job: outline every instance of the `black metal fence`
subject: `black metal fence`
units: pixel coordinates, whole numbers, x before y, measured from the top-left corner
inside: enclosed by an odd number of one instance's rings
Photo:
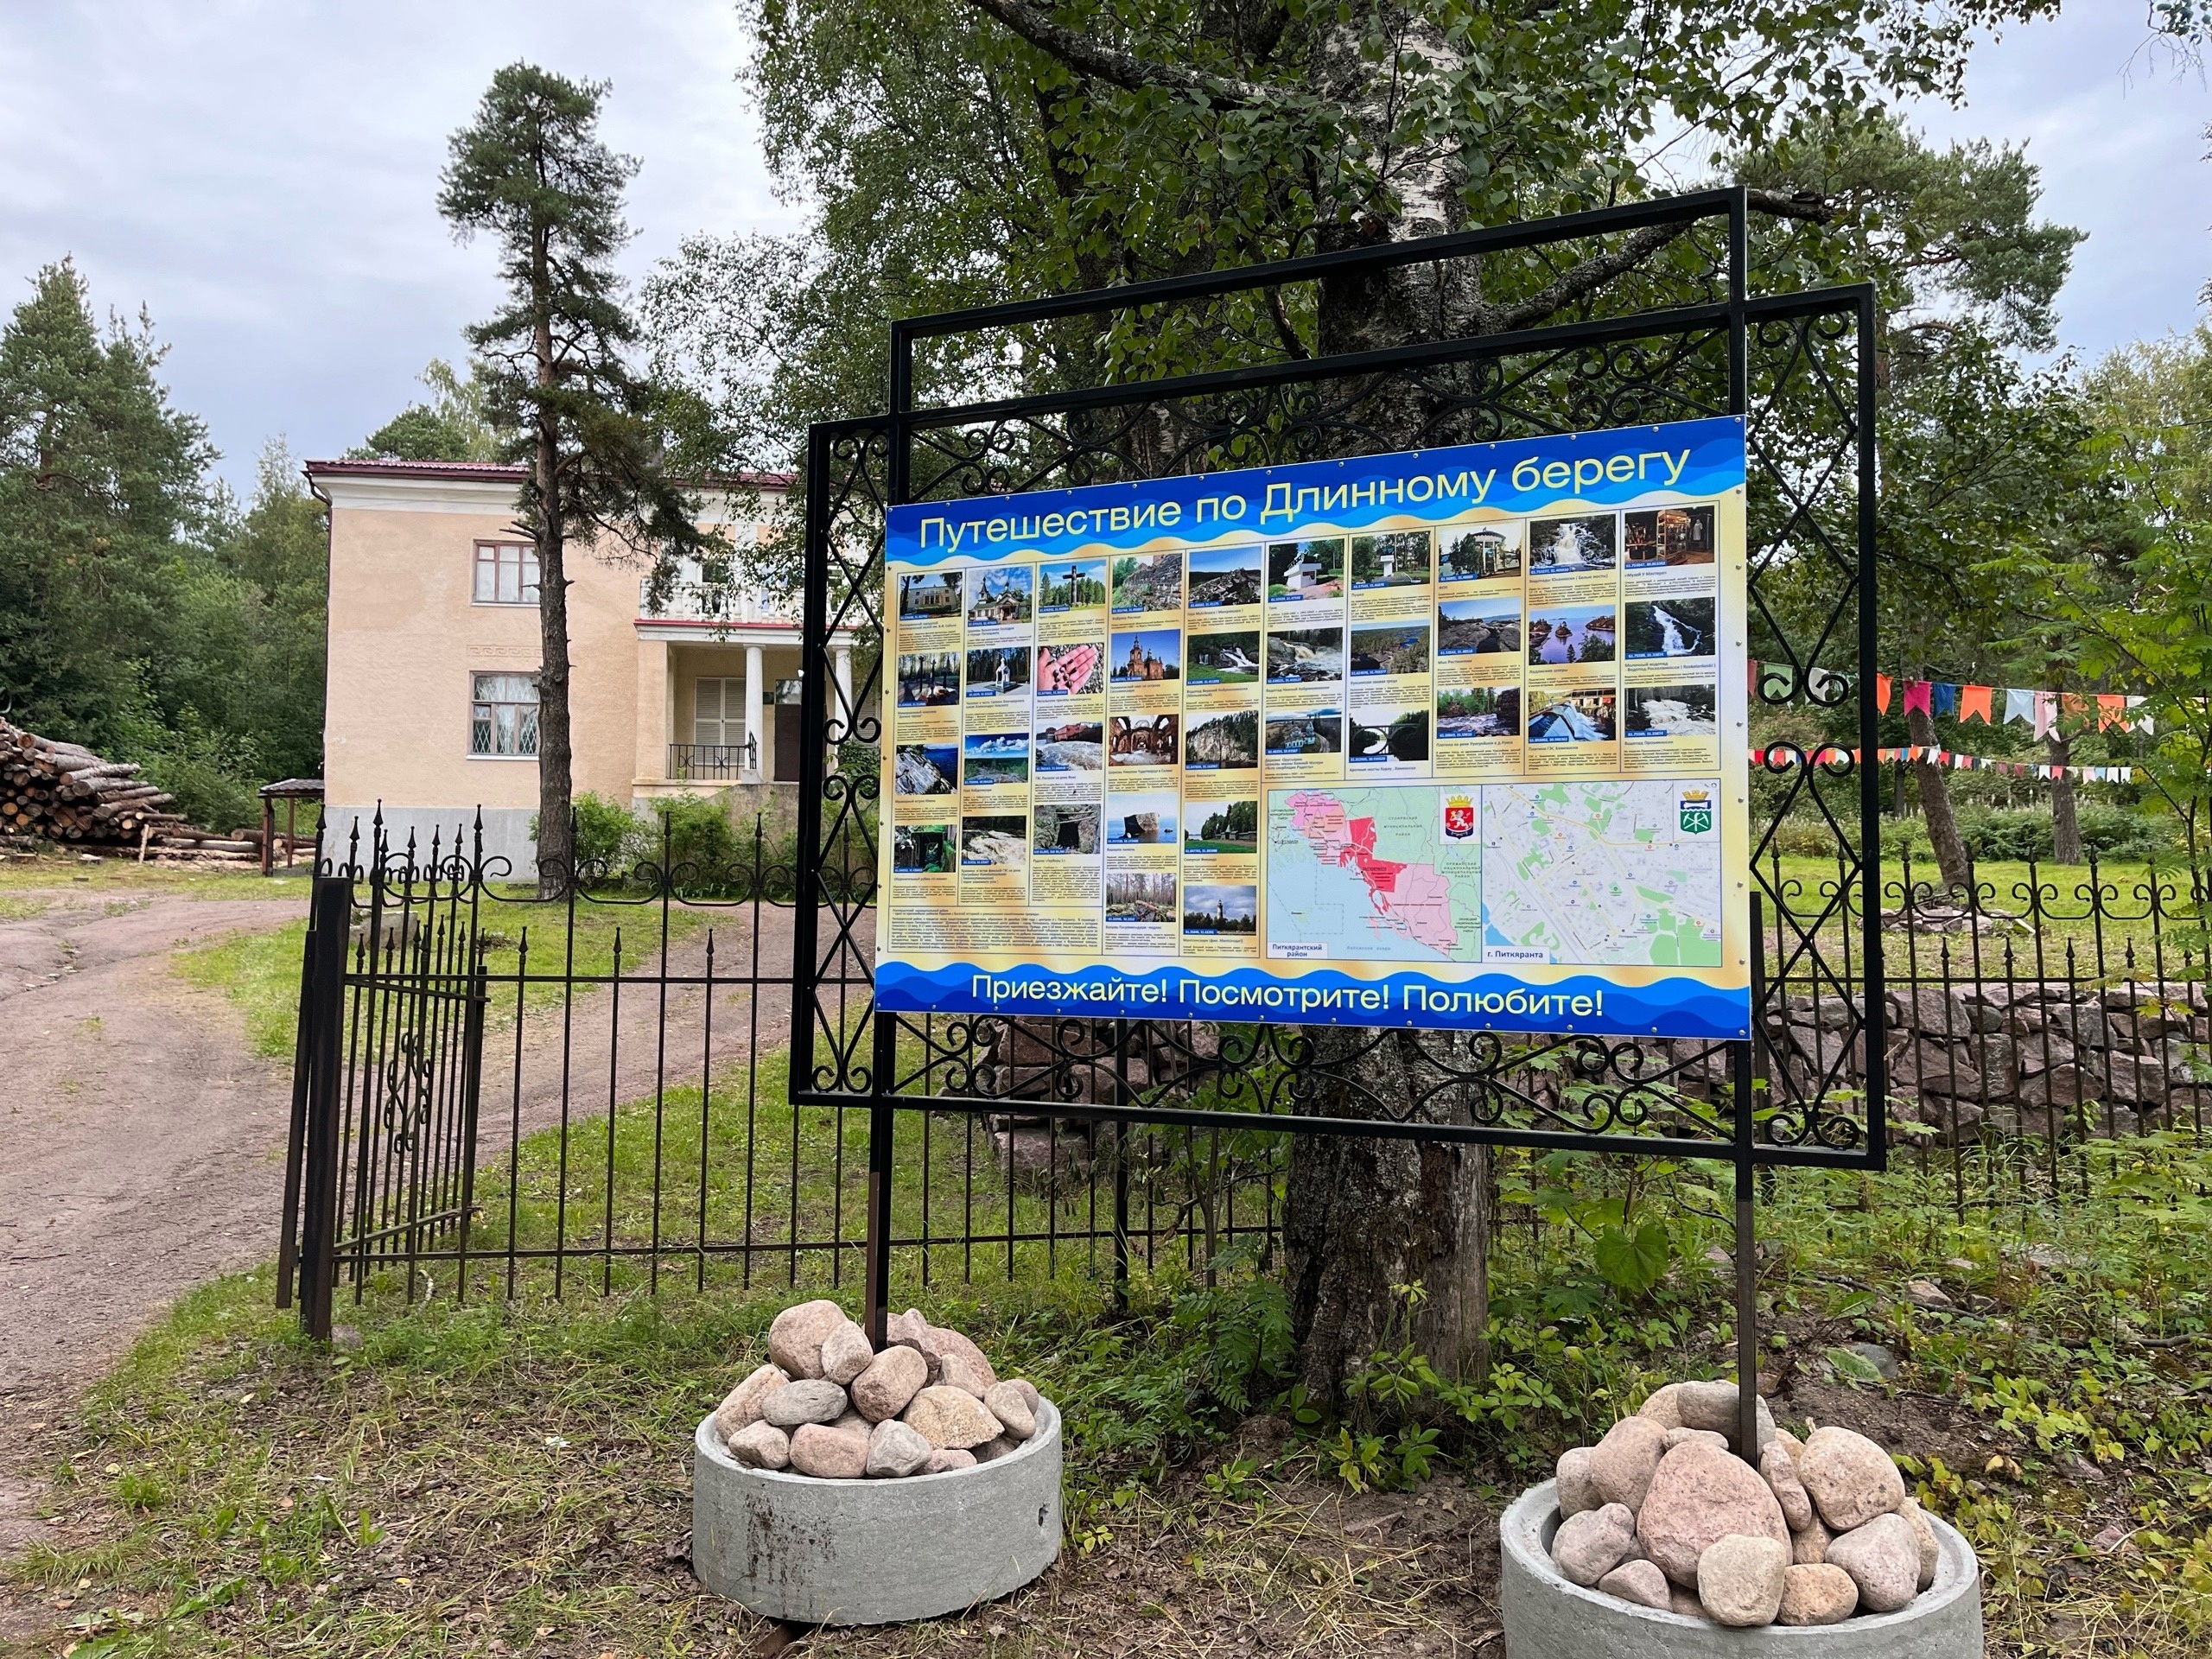
[[[777,826],[756,818],[734,859],[708,867],[668,848],[630,869],[586,869],[542,893],[481,853],[474,835],[397,849],[375,842],[322,861],[305,958],[281,1281],[312,1328],[327,1331],[334,1297],[359,1296],[382,1274],[417,1296],[849,1283],[864,1270],[868,1109],[793,1103],[788,1065],[794,871],[776,862]],[[2201,1133],[2212,1075],[2205,970],[2206,880],[2190,872],[2011,866],[1946,890],[1909,861],[1891,870],[1880,921],[1886,968],[1891,1118],[1910,1156],[1952,1175],[1961,1205],[1985,1193],[1993,1173],[2064,1197],[2085,1145],[2152,1128]],[[1286,1135],[1266,1124],[1268,1094],[1294,1087],[1294,1028],[1084,1020],[1081,1033],[987,1020],[962,1038],[982,1058],[961,1086],[999,1102],[997,1111],[909,1115],[892,1160],[893,1271],[927,1281],[1087,1280],[1106,1294],[1129,1273],[1173,1265],[1193,1275],[1239,1255],[1264,1267],[1275,1248]],[[1790,907],[1762,933],[1770,982],[1757,1067],[1846,1109],[1866,1079],[1858,976],[1838,979],[1789,944],[1820,927],[1859,937],[1854,899],[1813,861],[1771,859],[1763,885]],[[1246,1085],[1206,1095],[1207,1108],[1251,1112],[1250,1128],[1135,1124],[1084,1116],[1092,1075],[1143,1088],[1228,1052]],[[1723,1117],[1727,1081],[1717,1059],[1675,1067],[1667,1110]],[[1562,1096],[1600,1085],[1528,1044],[1514,1087]],[[1070,1059],[1087,1042],[1096,1069]]]

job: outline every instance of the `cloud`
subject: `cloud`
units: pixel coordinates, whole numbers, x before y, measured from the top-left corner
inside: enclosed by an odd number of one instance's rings
[[[794,215],[772,196],[754,125],[733,78],[745,52],[734,8],[721,0],[632,4],[385,0],[372,8],[228,0],[188,6],[138,3],[12,7],[0,29],[0,79],[12,92],[0,109],[0,270],[20,282],[43,263],[73,253],[101,304],[133,313],[144,303],[172,350],[165,368],[176,403],[208,420],[233,483],[244,484],[264,438],[283,430],[300,454],[339,453],[418,394],[413,378],[429,357],[461,355],[461,329],[497,302],[488,248],[455,246],[433,202],[448,134],[467,119],[495,67],[519,58],[613,85],[603,125],[608,140],[645,162],[630,195],[630,219],[640,233],[622,263],[638,274],[689,232],[787,226]]]
[[[2082,4],[2051,22],[2018,28],[1977,48],[1968,70],[1963,105],[1923,105],[1909,112],[1935,139],[2025,141],[2027,157],[2042,170],[2045,217],[2088,231],[2060,302],[2063,341],[2094,356],[2131,340],[2190,327],[2199,313],[2198,291],[2212,271],[2212,167],[2207,166],[2205,127],[2212,114],[2202,78],[2164,50],[2148,48],[2140,7]]]
[[[467,118],[494,68],[518,57],[613,83],[605,130],[645,164],[630,198],[639,236],[624,264],[639,273],[689,232],[789,227],[796,215],[772,195],[755,125],[733,77],[745,54],[737,14],[728,0],[636,0],[620,7],[577,0],[386,0],[372,6],[256,0],[112,0],[98,6],[15,0],[0,31],[0,271],[20,283],[44,262],[73,253],[101,303],[134,313],[143,303],[172,349],[166,369],[176,401],[209,421],[231,480],[246,483],[260,442],[282,430],[300,454],[342,451],[416,395],[414,377],[429,357],[461,355],[460,329],[495,304],[489,250],[454,245],[432,200],[448,134]],[[2045,174],[2048,213],[2091,232],[2063,299],[2065,339],[2092,352],[2193,321],[2212,221],[2212,174],[2202,159],[2207,106],[2202,81],[2142,55],[2139,9],[2102,5],[2021,29],[1976,50],[1963,109],[1922,105],[1912,112],[1936,137],[2022,138]]]

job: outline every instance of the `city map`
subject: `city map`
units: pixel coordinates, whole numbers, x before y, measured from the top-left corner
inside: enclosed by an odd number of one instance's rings
[[[1484,960],[1568,963],[1601,965],[1716,966],[1721,960],[1722,861],[1713,807],[1720,791],[1717,780],[1635,781],[1577,780],[1487,785],[1482,791]]]
[[[1474,790],[1308,788],[1270,792],[1268,819],[1268,952],[1273,959],[1445,961],[1593,965],[1716,965],[1720,959],[1720,844],[1713,810],[1717,782],[1574,781],[1487,785]]]

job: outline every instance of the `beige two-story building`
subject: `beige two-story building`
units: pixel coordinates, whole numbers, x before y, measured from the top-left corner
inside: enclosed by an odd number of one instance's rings
[[[307,476],[330,513],[329,615],[325,753],[327,847],[340,853],[358,823],[365,847],[378,810],[397,845],[442,831],[445,843],[481,809],[486,850],[529,872],[534,856],[540,638],[535,553],[512,522],[521,468],[492,464],[343,460],[308,463]],[[695,570],[683,573],[666,601],[652,604],[640,561],[574,547],[568,554],[574,786],[644,808],[654,797],[736,791],[746,801],[796,785],[799,766],[800,633],[795,605],[750,592],[721,614],[708,615]],[[710,500],[705,515],[738,542],[759,539],[782,504],[789,477],[767,474],[751,479],[760,505],[741,518],[728,501]],[[833,653],[842,707],[850,698],[849,647]]]

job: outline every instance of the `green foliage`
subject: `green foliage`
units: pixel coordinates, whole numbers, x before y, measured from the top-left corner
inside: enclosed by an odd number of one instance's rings
[[[590,887],[620,881],[628,876],[631,865],[644,851],[652,830],[627,805],[593,791],[584,791],[573,800],[575,852],[580,879]],[[537,814],[533,814],[529,823],[532,837],[537,836]]]
[[[412,404],[350,453],[356,457],[423,461],[488,461],[500,459],[504,440],[487,414],[485,389],[473,372],[464,379],[443,359],[432,359],[418,378],[431,392],[429,402]]]
[[[2006,809],[1967,806],[1957,810],[1958,828],[1968,850],[1979,861],[2049,861],[2053,855],[2055,821],[2049,807]],[[2077,805],[2077,820],[2084,849],[2103,858],[2143,862],[2172,851],[2174,845],[2171,820],[2164,823],[2107,801],[2083,801]],[[1898,846],[1926,847],[1925,830],[1919,820],[1908,820],[1899,827]]]
[[[464,241],[483,233],[494,242],[505,302],[493,316],[468,328],[483,417],[505,437],[500,458],[524,464],[515,520],[535,543],[541,575],[540,856],[553,868],[574,861],[568,837],[571,785],[565,553],[573,542],[606,556],[637,556],[645,563],[651,597],[664,597],[688,558],[721,570],[727,564],[728,537],[700,524],[701,502],[683,486],[676,409],[690,402],[630,362],[637,334],[613,257],[632,233],[623,217],[623,192],[638,163],[606,146],[597,130],[605,84],[575,81],[519,61],[496,72],[472,123],[453,134],[438,198],[439,211]]]
[[[744,867],[726,798],[684,794],[657,800],[652,805],[656,823],[647,829],[644,854],[679,891],[709,893],[725,889],[739,883]]]
[[[203,474],[213,456],[199,422],[170,408],[155,376],[162,354],[147,320],[99,332],[86,283],[67,262],[44,270],[0,335],[0,685],[7,686],[11,718],[48,736],[84,743],[115,759],[138,760],[196,823],[224,831],[258,820],[254,788],[275,777],[320,774],[323,702],[325,519],[280,440],[262,453],[254,496],[243,509]]]
[[[185,538],[206,517],[201,472],[213,455],[200,422],[171,408],[155,376],[163,353],[147,320],[98,329],[86,281],[67,261],[43,268],[0,334],[0,684],[6,687],[12,720],[48,734],[112,747],[151,645],[171,635],[169,600],[186,556]]]

